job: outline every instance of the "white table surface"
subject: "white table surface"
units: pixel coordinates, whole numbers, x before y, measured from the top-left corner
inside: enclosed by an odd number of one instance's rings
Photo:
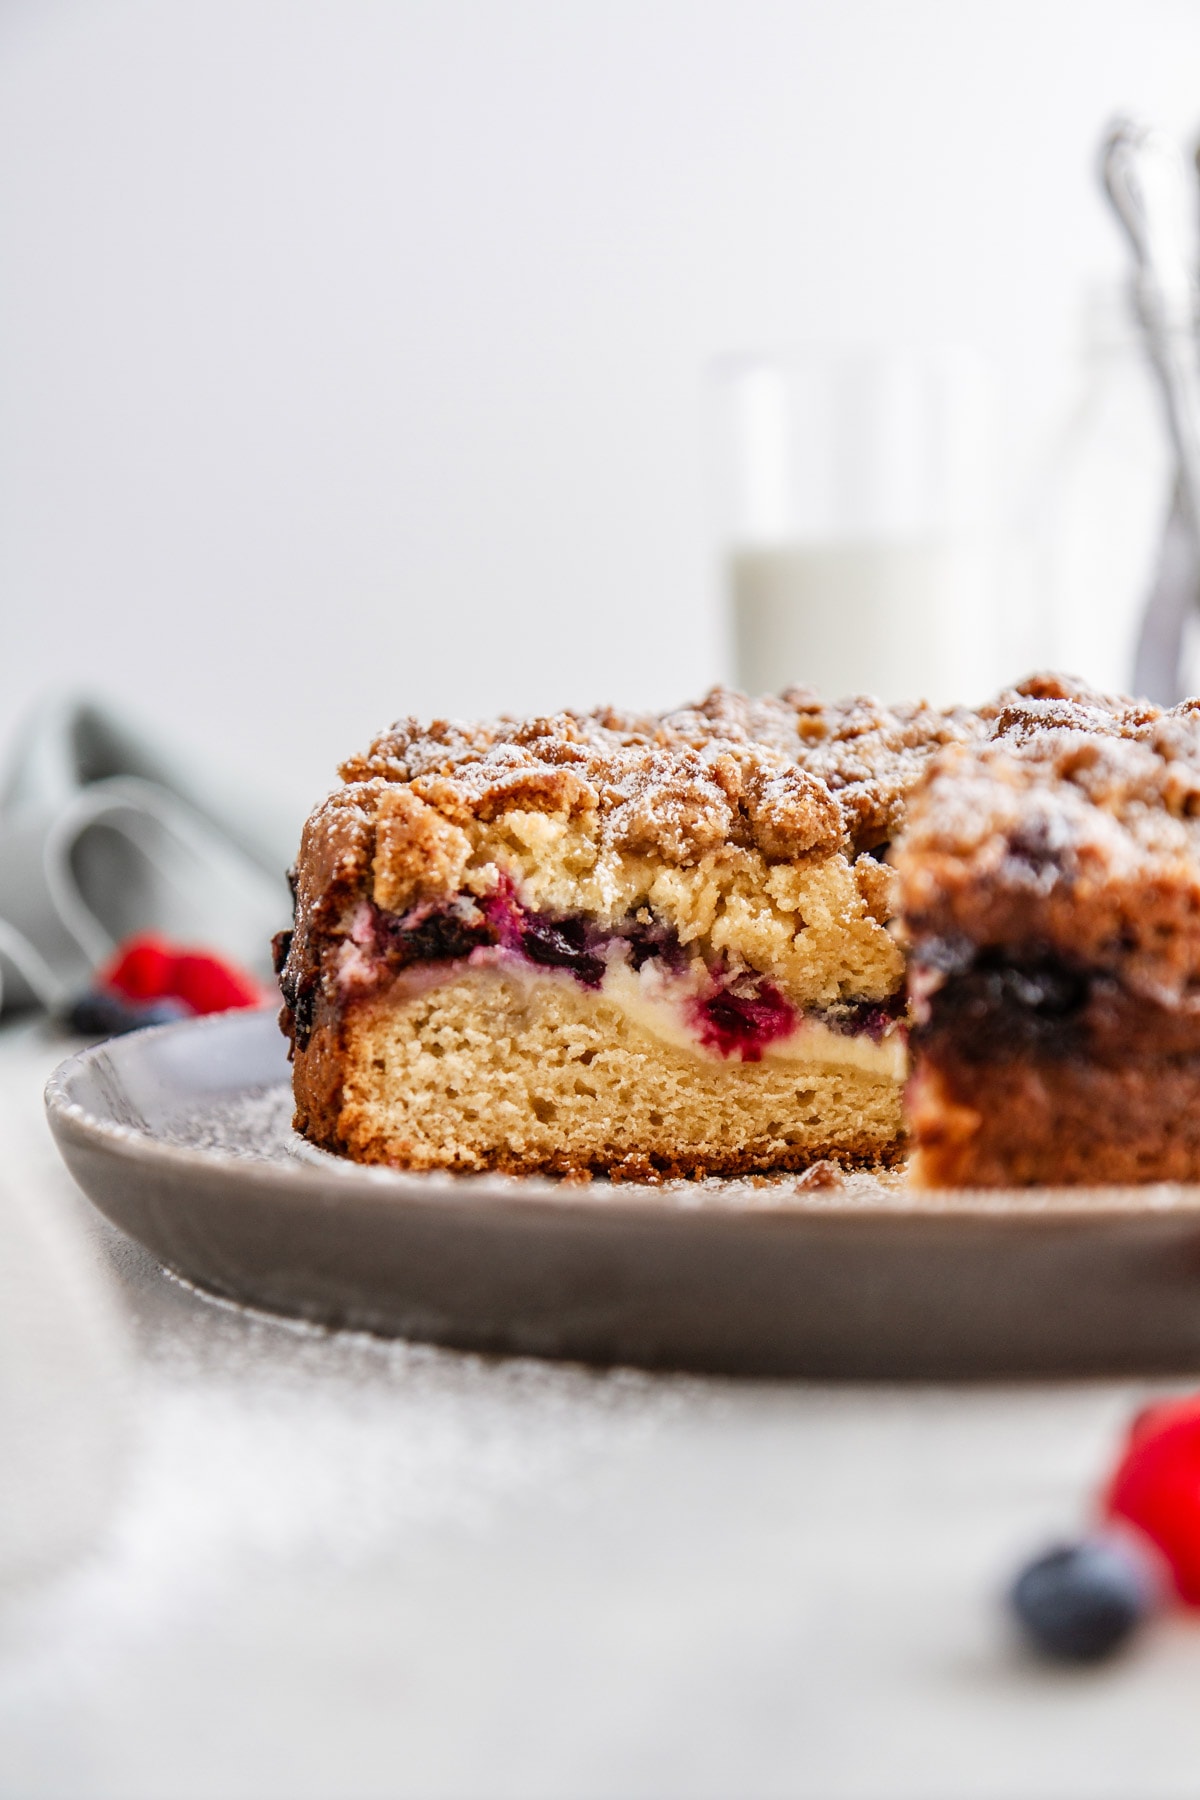
[[[773,1796],[1124,1800],[1200,1795],[1200,1619],[1158,1623],[1126,1659],[1093,1672],[1051,1671],[1023,1659],[1008,1636],[996,1591],[1024,1552],[1076,1524],[1130,1412],[1152,1389],[1147,1382],[903,1387],[715,1380],[494,1360],[352,1335],[323,1335],[207,1301],[172,1280],[90,1212],[59,1164],[40,1115],[40,1083],[64,1047],[28,1025],[0,1032],[4,1178],[82,1234],[130,1329],[129,1444],[116,1499],[88,1549],[54,1573],[0,1593],[0,1793],[128,1800],[365,1800],[369,1797]]]

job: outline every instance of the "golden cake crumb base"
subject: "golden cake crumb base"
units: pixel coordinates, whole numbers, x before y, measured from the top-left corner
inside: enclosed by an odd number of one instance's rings
[[[631,1179],[801,1169],[824,1157],[855,1164],[893,1160],[902,1135],[900,1083],[850,1066],[725,1060],[671,1048],[653,1038],[615,1005],[567,977],[514,978],[500,969],[466,969],[416,995],[388,993],[350,1005],[339,1019],[318,1024],[307,1047],[296,1052],[297,1127],[312,1139],[355,1160],[420,1170],[612,1175]]]

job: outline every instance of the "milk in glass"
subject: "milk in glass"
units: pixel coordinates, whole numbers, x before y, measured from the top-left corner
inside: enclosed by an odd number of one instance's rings
[[[867,692],[888,700],[925,698],[940,704],[978,699],[992,681],[993,634],[982,456],[983,398],[980,366],[962,353],[746,359],[721,370],[726,531],[725,559],[735,679],[748,693],[777,692],[790,685],[812,686],[828,697]]]

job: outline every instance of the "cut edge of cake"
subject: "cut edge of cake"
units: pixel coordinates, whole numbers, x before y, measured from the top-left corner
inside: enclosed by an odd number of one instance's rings
[[[1043,676],[984,710],[986,737],[946,752],[913,796],[895,851],[913,1013],[911,1077],[906,1095],[914,1185],[941,1188],[1138,1183],[1200,1180],[1200,705],[1193,700],[1168,711]]]

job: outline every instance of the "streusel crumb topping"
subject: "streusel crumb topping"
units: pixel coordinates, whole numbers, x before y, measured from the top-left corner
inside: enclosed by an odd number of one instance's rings
[[[888,708],[864,697],[827,705],[807,688],[756,701],[719,688],[697,706],[652,717],[601,710],[479,725],[401,720],[341,767],[348,805],[366,804],[365,783],[403,783],[454,825],[489,821],[513,809],[576,816],[593,813],[604,844],[686,866],[721,844],[757,849],[771,861],[872,848],[890,837],[905,797],[938,749],[978,734],[976,716],[962,709],[942,712],[919,703]]]

